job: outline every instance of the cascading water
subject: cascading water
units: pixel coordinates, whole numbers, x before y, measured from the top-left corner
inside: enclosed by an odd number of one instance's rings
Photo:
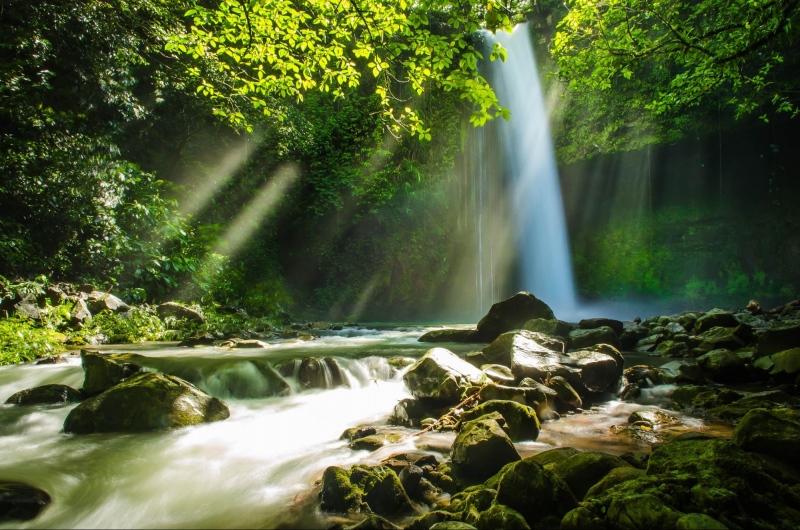
[[[559,318],[568,318],[576,313],[576,298],[565,217],[555,157],[550,132],[546,107],[527,25],[516,26],[513,33],[484,33],[488,43],[499,42],[508,52],[506,61],[493,61],[488,66],[490,81],[502,104],[511,110],[511,121],[497,124],[506,154],[505,164],[510,196],[509,201],[513,209],[521,276],[520,288],[530,291],[550,305]]]

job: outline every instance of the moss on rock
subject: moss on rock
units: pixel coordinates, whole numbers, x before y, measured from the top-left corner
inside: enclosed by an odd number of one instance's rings
[[[484,415],[492,412],[496,412],[502,415],[508,428],[508,436],[513,441],[530,440],[534,440],[538,437],[540,429],[539,421],[535,411],[530,407],[521,404],[514,401],[500,400],[489,400],[466,412],[461,416],[461,421],[465,423]]]

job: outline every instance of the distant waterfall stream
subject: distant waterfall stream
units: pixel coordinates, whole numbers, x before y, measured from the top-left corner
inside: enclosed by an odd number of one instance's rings
[[[514,245],[519,267],[519,280],[514,290],[527,290],[550,305],[559,318],[568,318],[576,312],[577,306],[566,222],[557,168],[546,108],[528,28],[524,24],[516,27],[513,33],[484,34],[488,45],[499,41],[508,52],[506,61],[486,62],[486,73],[502,104],[511,110],[511,121],[495,120],[498,139],[505,155],[502,172],[490,171],[487,179],[486,157],[479,155],[488,144],[487,134],[482,131],[474,137],[479,151],[475,194],[482,209],[488,186],[497,186],[490,180],[505,177],[511,219],[515,233]],[[479,265],[476,280],[479,304],[485,299],[486,285],[494,279],[493,269],[487,270],[486,243],[482,220],[478,220]]]

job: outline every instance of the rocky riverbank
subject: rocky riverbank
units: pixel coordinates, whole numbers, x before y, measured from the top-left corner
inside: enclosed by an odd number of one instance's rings
[[[557,320],[550,309],[528,292],[495,304],[474,330],[437,330],[425,333],[420,342],[488,342],[487,346],[461,357],[442,347],[433,348],[407,371],[403,379],[413,398],[399,402],[389,422],[429,430],[454,431],[458,434],[443,460],[400,453],[373,467],[327,468],[320,483],[320,509],[348,517],[353,524],[337,523],[336,528],[503,528],[669,528],[785,528],[800,525],[800,474],[796,448],[800,445],[800,399],[796,396],[800,375],[800,308],[797,301],[764,313],[754,301],[743,311],[689,312],[628,322],[597,318],[573,324]],[[611,433],[651,447],[648,453],[615,455],[560,447],[523,459],[514,443],[537,438],[543,423],[557,421],[561,414],[585,413],[592,406],[615,398],[634,402],[650,390],[663,386],[670,395],[666,408],[643,409],[631,415],[626,425],[614,426]],[[669,409],[729,422],[734,427],[731,439],[718,438],[701,431],[669,431],[679,420]],[[678,358],[661,366],[637,365],[624,368],[624,351]],[[351,433],[376,432],[368,427]]]

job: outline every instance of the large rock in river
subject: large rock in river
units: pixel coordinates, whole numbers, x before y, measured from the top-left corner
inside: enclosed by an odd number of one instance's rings
[[[702,370],[704,375],[712,381],[719,383],[741,381],[747,377],[747,373],[744,360],[734,353],[727,349],[717,349],[709,352],[697,358],[697,364]]]
[[[403,379],[407,387],[415,398],[428,398],[456,403],[461,400],[462,391],[469,386],[480,382],[483,372],[448,350],[441,348],[433,348],[408,370]]]
[[[347,513],[373,512],[380,515],[391,515],[411,511],[411,503],[396,473],[388,467],[384,466],[369,467],[364,465],[357,465],[348,470],[337,467],[329,467],[323,472],[320,497],[322,510],[334,512]]]
[[[79,402],[83,399],[83,395],[78,391],[66,385],[58,384],[49,384],[29,389],[23,390],[14,394],[7,399],[6,404],[25,405],[59,405]]]
[[[466,343],[481,342],[475,329],[439,329],[437,330],[432,330],[419,337],[418,342],[423,342],[436,343],[447,342]]]
[[[505,421],[508,431],[508,436],[513,441],[534,440],[539,436],[540,424],[534,409],[515,401],[503,400],[489,400],[462,414],[461,419],[462,424],[493,412],[499,413]]]
[[[758,356],[768,355],[798,347],[800,347],[800,320],[786,320],[784,321],[774,321],[768,330],[761,335],[758,340]]]
[[[513,351],[524,352],[556,352],[561,353],[566,351],[565,342],[555,337],[536,332],[532,332],[525,330],[517,330],[502,334],[490,344],[482,350],[483,357],[490,363],[495,363],[507,366],[511,366],[511,359]]]
[[[219,399],[209,396],[189,383],[176,377],[150,372],[137,375],[82,403],[72,410],[65,420],[64,429],[66,433],[83,434],[98,432],[136,432],[177,428],[225,419],[229,417],[229,411],[227,405]]]
[[[732,437],[732,442],[746,451],[759,453],[767,455],[795,466],[800,465],[800,454],[798,450],[800,446],[800,412],[787,409],[775,409],[771,411],[763,409],[753,409],[745,415],[734,431]]]
[[[607,326],[600,326],[602,327],[591,329],[580,329],[574,330],[569,333],[569,343],[571,349],[581,349],[590,347],[599,344],[608,344],[613,346],[618,349],[621,347],[618,336],[612,328]]]
[[[530,293],[522,291],[505,300],[493,304],[486,316],[481,319],[477,326],[478,337],[482,340],[490,343],[501,334],[511,330],[522,328],[527,321],[538,318],[547,319],[555,319],[554,314],[548,305]]]
[[[121,362],[108,355],[86,351],[81,351],[81,358],[85,377],[82,390],[85,395],[96,395],[114,386],[124,380],[141,371],[141,367],[137,364],[125,362]]]
[[[568,512],[578,505],[577,500],[565,482],[551,471],[546,469],[532,457],[513,464],[504,469],[497,485],[497,496],[495,502],[509,507],[519,512],[526,520],[531,527],[546,518],[551,517],[556,518],[556,524]]]
[[[499,413],[494,412],[480,417],[464,424],[451,449],[451,457],[453,462],[457,464],[469,474],[481,478],[488,478],[498,472],[506,464],[521,459],[511,440],[501,426],[505,421]]]
[[[0,481],[0,523],[15,521],[27,521],[36,518],[42,510],[50,504],[51,498],[47,492],[24,483],[7,481]]]

